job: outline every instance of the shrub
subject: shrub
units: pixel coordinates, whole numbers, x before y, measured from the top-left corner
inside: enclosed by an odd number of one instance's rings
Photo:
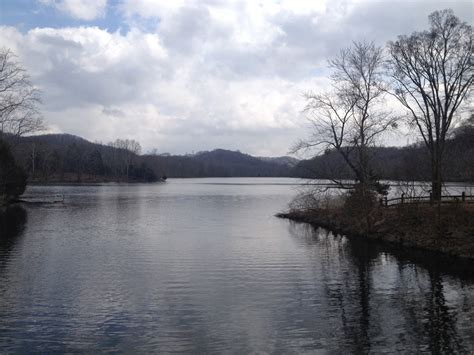
[[[344,205],[345,210],[350,213],[365,213],[373,209],[378,206],[379,202],[378,203],[377,193],[374,191],[369,189],[365,189],[360,185],[356,185],[354,189],[349,191],[346,196],[345,200]]]

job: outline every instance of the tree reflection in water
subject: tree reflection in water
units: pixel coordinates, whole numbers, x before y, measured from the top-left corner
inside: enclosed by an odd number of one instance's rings
[[[14,205],[0,210],[0,269],[3,269],[4,265],[8,261],[8,257],[19,238],[21,236],[27,221],[27,211],[22,207],[18,205]]]
[[[357,238],[349,238],[334,235],[324,230],[295,224],[289,228],[295,230],[292,234],[312,250],[311,256],[314,260],[315,268],[320,268],[327,301],[332,310],[328,322],[335,329],[341,329],[338,350],[357,353],[377,352],[383,350],[446,353],[469,352],[463,342],[463,338],[469,337],[469,314],[462,315],[462,310],[468,309],[471,314],[474,306],[470,297],[465,297],[464,293],[472,292],[474,279],[470,273],[472,263],[466,266],[463,262],[445,258],[435,254],[416,251],[397,250],[385,245]],[[460,288],[461,292],[450,292],[456,288]]]
[[[456,328],[456,321],[457,315],[455,311],[450,310],[446,303],[444,291],[443,281],[438,268],[429,271],[430,287],[425,296],[427,305],[426,309],[428,322],[426,324],[425,331],[429,340],[429,350],[433,353],[449,353],[465,351],[462,345],[462,340],[457,333]]]

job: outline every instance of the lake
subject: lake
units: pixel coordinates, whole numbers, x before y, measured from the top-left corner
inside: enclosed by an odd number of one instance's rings
[[[474,264],[440,257],[429,253],[397,249],[361,239],[353,239],[274,217],[275,213],[285,209],[297,192],[298,179],[264,178],[217,178],[213,179],[172,179],[160,184],[109,184],[89,186],[31,186],[26,193],[31,196],[65,195],[64,204],[41,204],[18,208],[2,220],[3,227],[0,242],[0,352],[86,352],[103,351],[136,352],[229,352],[233,353],[272,352],[298,353],[305,352],[467,352],[474,351]]]

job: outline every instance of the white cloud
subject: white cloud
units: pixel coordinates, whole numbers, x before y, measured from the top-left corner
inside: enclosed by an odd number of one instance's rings
[[[74,18],[89,21],[93,20],[100,17],[103,17],[105,14],[107,4],[107,0],[39,0],[39,2],[45,5],[54,7],[58,10]]]
[[[55,130],[76,134],[92,140],[109,141],[119,137],[138,139],[146,150],[155,147],[160,151],[182,153],[222,147],[262,155],[284,155],[298,137],[305,137],[305,124],[301,112],[305,104],[302,93],[311,89],[317,91],[327,86],[327,60],[354,40],[375,40],[380,44],[401,34],[425,27],[427,14],[443,5],[424,1],[398,3],[397,7],[375,1],[356,3],[348,1],[236,1],[226,2],[218,0],[178,1],[124,0],[118,7],[128,25],[128,32],[112,32],[96,27],[38,28],[22,33],[12,27],[0,27],[0,41],[17,52],[34,81],[43,90],[44,116]],[[470,3],[457,2],[455,12],[465,17]],[[105,11],[104,0],[102,8],[80,15],[92,18]]]
[[[0,40],[4,35],[11,38],[26,67],[42,90],[44,98],[44,114],[50,124],[58,130],[77,134],[93,140],[109,141],[119,137],[138,138],[146,148],[157,147],[161,150],[181,153],[213,148],[218,146],[246,150],[238,144],[244,144],[256,152],[267,152],[264,147],[257,148],[256,137],[271,133],[280,135],[280,139],[288,140],[288,132],[298,130],[294,120],[302,104],[300,95],[302,87],[296,88],[290,81],[280,78],[258,78],[243,77],[236,80],[228,80],[235,68],[224,71],[215,70],[220,65],[200,51],[204,48],[196,46],[194,55],[187,56],[172,46],[165,47],[159,34],[145,33],[135,28],[125,34],[108,32],[96,27],[85,27],[56,29],[48,28],[37,28],[23,34],[9,27],[0,29]],[[279,153],[286,153],[287,144],[280,141]],[[206,51],[214,53],[219,50],[211,46]],[[292,115],[287,112],[288,108],[293,110]]]

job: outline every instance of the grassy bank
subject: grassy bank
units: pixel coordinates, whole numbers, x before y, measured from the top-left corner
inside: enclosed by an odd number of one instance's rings
[[[438,206],[422,205],[402,205],[395,208],[374,207],[369,210],[349,208],[342,206],[319,208],[304,208],[292,209],[288,212],[277,214],[278,217],[309,223],[316,227],[322,227],[338,234],[380,240],[401,246],[410,247],[439,252],[453,256],[474,259],[474,204],[454,204]]]

